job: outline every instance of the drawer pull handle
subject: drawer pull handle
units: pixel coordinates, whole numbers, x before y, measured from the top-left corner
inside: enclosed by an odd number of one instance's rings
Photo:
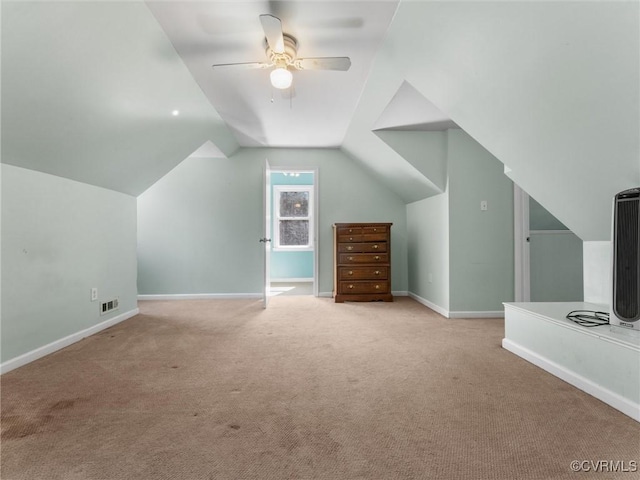
[[[375,232],[377,232],[377,229],[375,228],[372,230]]]
[[[354,287],[351,283],[348,287],[349,289],[353,289]]]
[[[349,229],[349,233],[352,233],[353,230],[351,229]]]
[[[350,255],[348,258],[349,261],[352,261],[353,259],[352,255],[351,257]]]
[[[378,249],[379,247],[377,244],[373,246],[373,249]]]
[[[353,250],[353,246],[348,246],[347,249],[349,251]]]
[[[375,289],[380,289],[380,285],[375,285]]]
[[[348,274],[349,275],[353,275],[353,271],[349,271]]]
[[[352,241],[353,239],[353,237],[351,237],[350,236],[349,241]]]
[[[380,271],[376,270],[374,273],[374,275],[380,275]]]
[[[375,260],[379,260],[380,258],[380,257],[376,255],[374,258]]]

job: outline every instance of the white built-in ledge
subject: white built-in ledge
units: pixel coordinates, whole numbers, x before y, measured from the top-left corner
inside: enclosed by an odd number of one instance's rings
[[[505,337],[502,343],[504,348],[551,373],[640,422],[640,333],[613,326],[583,327],[567,319],[566,315],[573,310],[609,311],[608,306],[582,302],[532,302],[528,303],[505,303]]]

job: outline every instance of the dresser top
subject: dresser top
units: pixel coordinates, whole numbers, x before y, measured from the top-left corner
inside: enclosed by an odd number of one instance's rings
[[[372,223],[363,222],[359,223],[334,223],[333,226],[336,227],[354,227],[373,226],[389,226],[389,227],[394,224],[390,223]]]

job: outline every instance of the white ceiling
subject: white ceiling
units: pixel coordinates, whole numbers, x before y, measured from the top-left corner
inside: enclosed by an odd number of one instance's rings
[[[639,53],[640,5],[636,2],[470,2],[417,0],[268,2],[264,1],[57,1],[1,0],[2,91],[1,112],[2,162],[138,196],[191,154],[232,158],[240,146],[338,147],[408,204],[442,193],[446,185],[441,168],[434,170],[428,137],[438,137],[418,130],[452,127],[451,120],[508,167],[509,176],[584,240],[605,240],[610,229],[611,197],[617,192],[637,185],[640,177]],[[290,103],[276,95],[272,104],[267,71],[217,72],[210,67],[216,63],[261,61],[264,57],[262,28],[258,16],[267,12],[282,18],[285,31],[299,38],[299,56],[351,56],[353,66],[349,72],[295,72],[296,95]]]
[[[241,146],[300,147],[340,147],[370,70],[375,54],[382,43],[399,1],[357,1],[219,2],[147,1],[148,6],[198,84],[233,133]],[[265,61],[265,39],[258,15],[269,13],[281,19],[284,32],[293,35],[298,41],[298,57],[349,56],[353,64],[349,71],[294,71],[294,97],[270,87],[269,70],[212,70],[213,64]]]

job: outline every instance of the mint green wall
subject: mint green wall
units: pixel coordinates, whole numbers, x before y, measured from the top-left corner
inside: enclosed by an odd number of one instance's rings
[[[558,302],[583,301],[583,241],[571,232],[566,233],[544,234],[530,234],[530,301],[535,302]]]
[[[313,185],[313,173],[306,173],[302,172],[296,177],[288,175],[284,175],[284,173],[276,171],[272,171],[271,176],[271,181],[272,185]]]
[[[401,199],[359,167],[350,157],[336,149],[289,149],[245,148],[228,159],[188,158],[138,198],[138,247],[139,261],[138,288],[140,294],[241,293],[255,294],[262,291],[262,245],[258,241],[262,233],[262,176],[264,161],[267,157],[272,167],[318,167],[319,213],[318,235],[319,247],[319,290],[321,294],[331,292],[333,283],[333,269],[332,226],[333,222],[364,221],[392,222],[392,289],[407,291],[406,220],[405,206]]]
[[[529,227],[531,232],[529,237],[530,269],[530,301],[537,302],[582,301],[584,296],[583,275],[583,242],[563,224],[533,198],[529,196]]]
[[[313,273],[314,259],[312,251],[297,252],[293,251],[271,251],[270,275],[271,279],[304,278],[313,278]],[[272,219],[276,220],[273,211],[275,200],[273,194],[273,187],[276,185],[313,185],[313,173],[300,173],[298,177],[287,176],[279,172],[271,172],[272,198]],[[272,226],[272,233],[276,227],[274,222],[274,226]]]
[[[502,302],[514,301],[514,267],[513,184],[504,174],[504,165],[494,157],[462,130],[448,130],[450,249],[450,311],[503,311]],[[480,205],[482,200],[488,201],[488,211],[481,211]]]
[[[513,196],[512,183],[503,173],[503,165],[461,129],[451,129],[441,133],[446,143],[446,163],[448,182],[445,193],[407,205],[409,277],[409,291],[453,316],[458,312],[493,312],[502,310],[502,301],[513,301]],[[425,149],[423,153],[426,162],[442,157],[442,148]],[[480,211],[481,200],[488,201],[488,211]]]
[[[313,251],[295,252],[271,251],[270,276],[271,280],[294,279],[313,279],[313,263],[314,265]]]
[[[253,293],[262,291],[262,244],[258,242],[262,228],[262,166],[257,162],[218,158],[188,158],[138,197],[138,294]]]
[[[136,199],[131,196],[23,168],[2,164],[1,202],[2,212],[2,241],[1,358],[3,362],[93,326],[105,320],[137,308],[136,273]],[[99,315],[99,302],[90,302],[90,289],[98,287],[99,300],[108,300],[119,297],[119,309],[105,316]]]
[[[530,230],[568,230],[568,228],[541,205],[532,197],[529,197],[529,226]]]
[[[407,205],[409,285],[409,291],[445,310],[449,311],[449,203],[448,192],[424,200],[412,203]]]

